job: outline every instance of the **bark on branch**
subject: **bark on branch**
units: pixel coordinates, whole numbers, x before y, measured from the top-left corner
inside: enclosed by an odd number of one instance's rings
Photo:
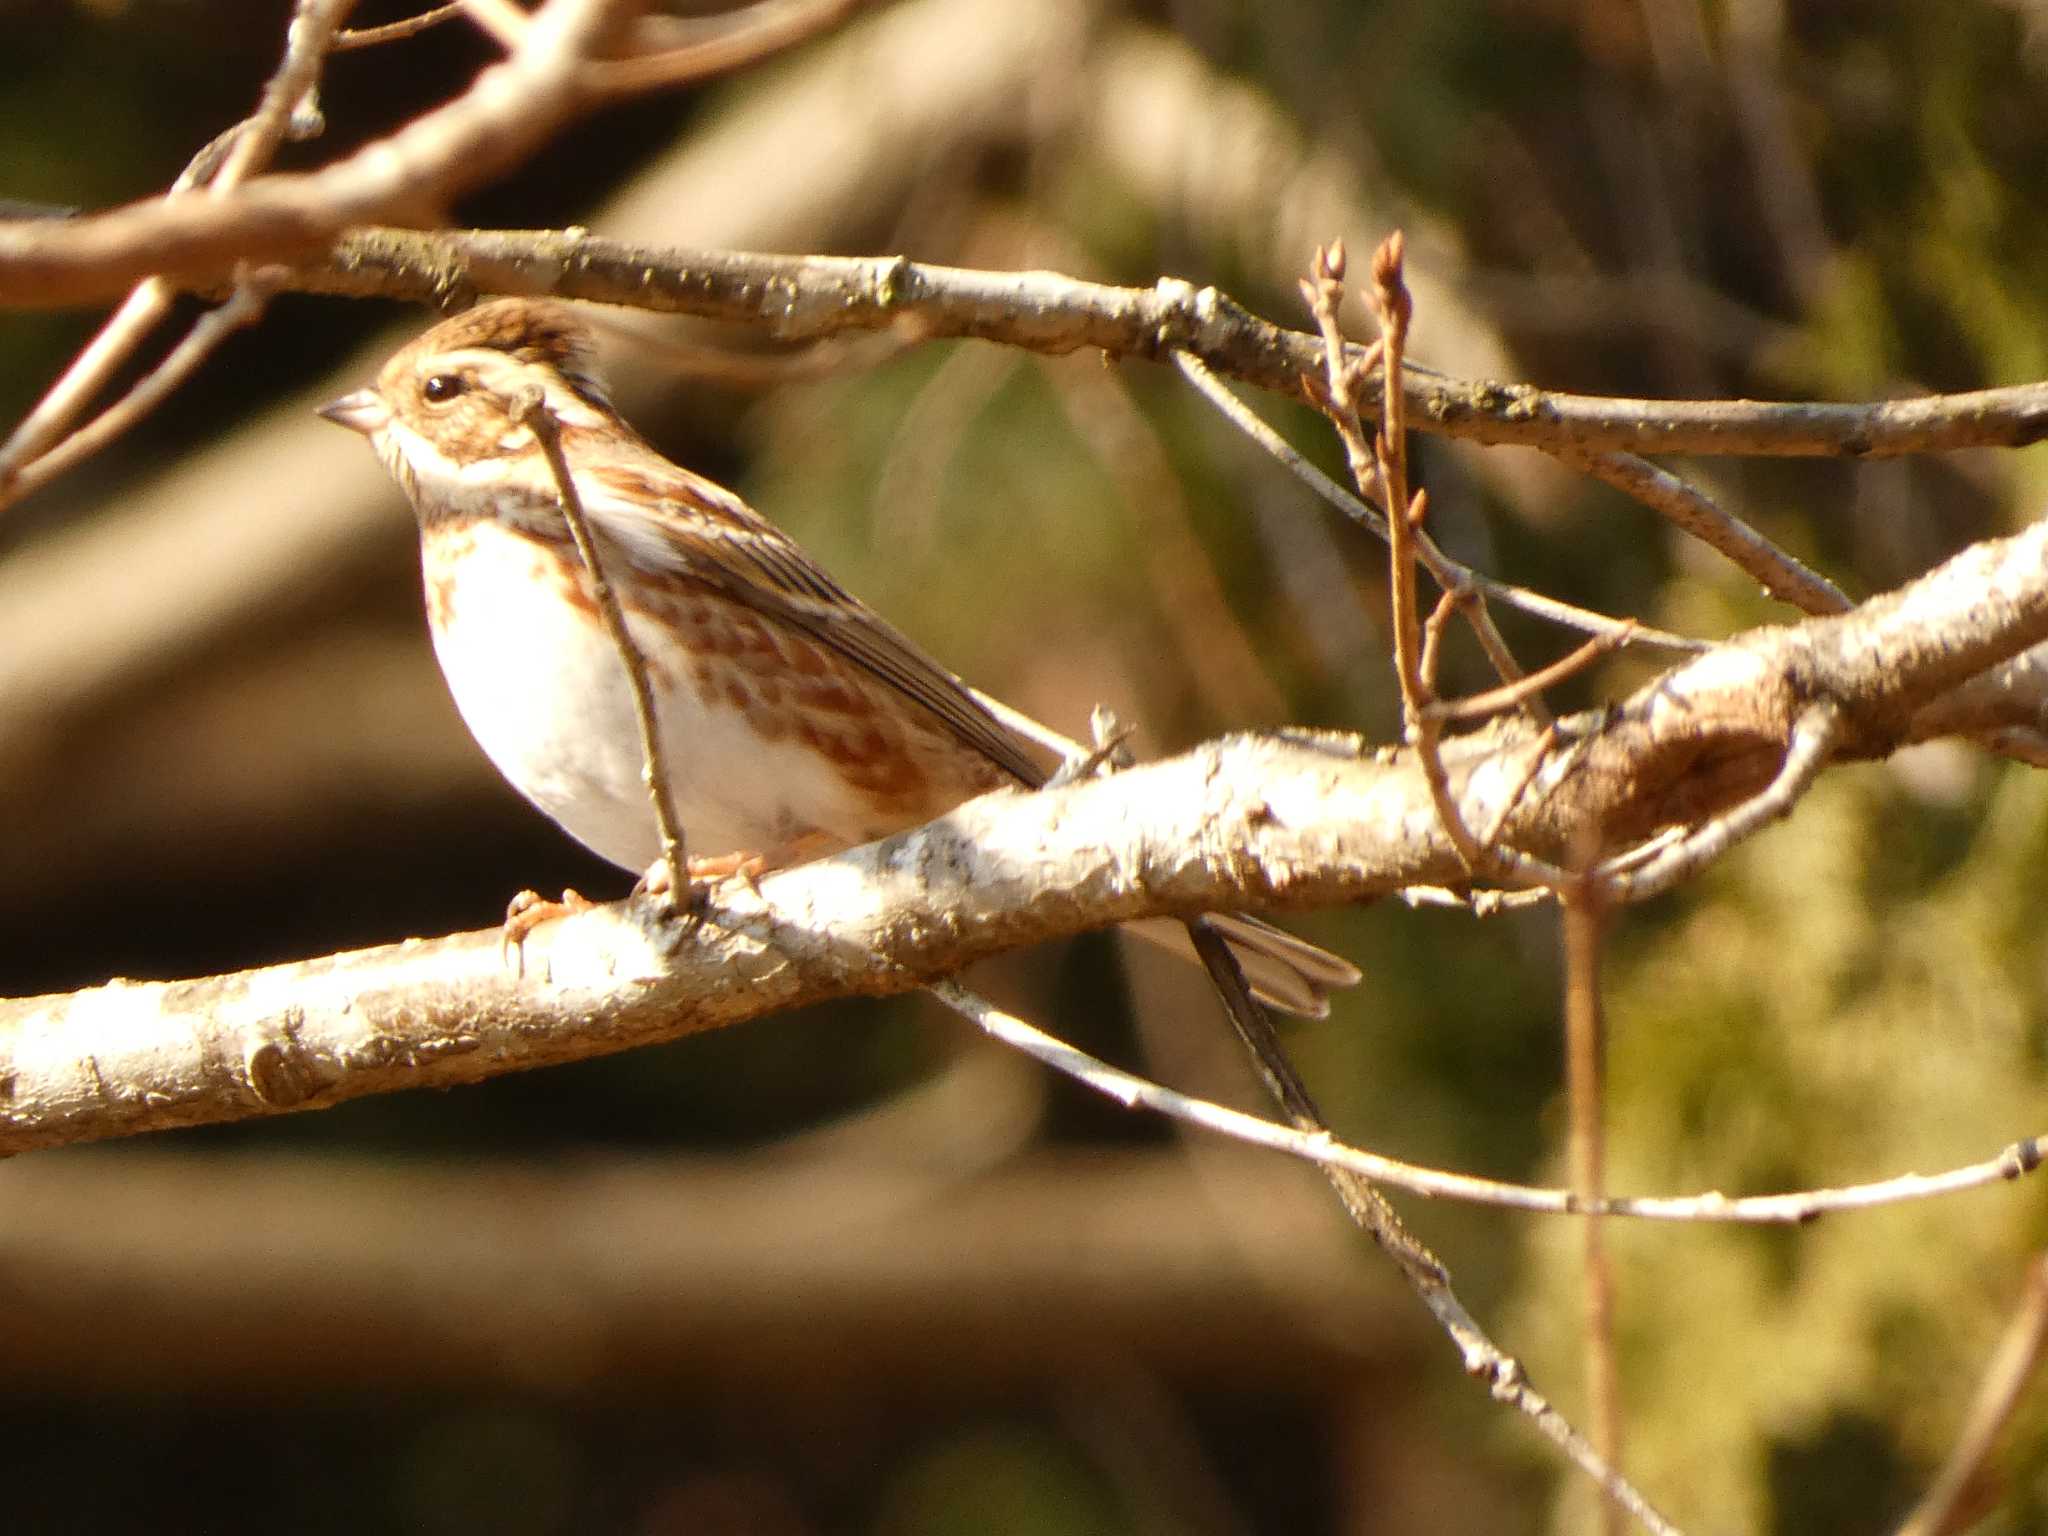
[[[420,231],[380,228],[350,230],[320,259],[264,271],[265,281],[282,290],[439,303],[485,294],[552,295],[759,325],[784,340],[809,340],[903,324],[924,337],[973,337],[1055,354],[1085,349],[1154,359],[1187,350],[1220,374],[1314,404],[1305,381],[1324,371],[1320,338],[1264,320],[1217,290],[1167,278],[1151,288],[1116,287],[1045,272],[988,272],[914,262],[902,257],[833,257],[680,250],[634,245],[580,231]],[[1482,444],[1511,444],[1594,453],[1880,457],[1978,447],[2022,447],[2048,436],[2048,382],[1872,403],[1650,400],[1578,395],[1492,380],[1455,378],[1409,362],[1404,390],[1410,427]]]

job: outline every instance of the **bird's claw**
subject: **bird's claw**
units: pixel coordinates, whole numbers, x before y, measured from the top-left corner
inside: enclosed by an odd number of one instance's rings
[[[1060,788],[1094,776],[1106,768],[1113,772],[1130,767],[1134,760],[1127,745],[1134,732],[1133,728],[1124,726],[1106,706],[1098,705],[1091,711],[1090,724],[1094,745],[1090,751],[1069,757],[1047,782],[1045,788]]]
[[[516,893],[508,904],[501,931],[501,965],[516,952],[518,959],[518,975],[523,979],[525,972],[525,940],[536,928],[548,921],[590,910],[595,904],[572,889],[564,889],[559,900],[548,900],[529,888]]]

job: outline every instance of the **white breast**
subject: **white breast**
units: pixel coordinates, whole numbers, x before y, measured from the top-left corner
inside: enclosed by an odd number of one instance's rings
[[[658,857],[659,841],[642,773],[639,737],[621,659],[592,609],[574,600],[555,549],[486,519],[463,525],[428,528],[423,538],[423,565],[435,652],[462,716],[484,751],[510,782],[580,842],[621,867],[640,873]],[[763,853],[820,828],[846,830],[836,841],[854,841],[866,814],[828,764],[792,742],[763,743],[736,709],[706,703],[691,684],[690,661],[676,652],[671,634],[635,614],[631,628],[649,663],[673,794],[690,854]]]

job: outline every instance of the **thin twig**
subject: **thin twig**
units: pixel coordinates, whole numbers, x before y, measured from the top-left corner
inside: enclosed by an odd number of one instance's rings
[[[54,225],[0,225],[0,287],[11,304],[76,304],[155,274],[187,280],[197,272],[211,275],[217,291],[247,265],[308,257],[347,227],[445,202],[512,164],[545,140],[566,119],[596,104],[578,76],[592,49],[609,36],[632,0],[549,0],[532,14],[528,44],[511,57],[482,71],[464,94],[337,162],[308,173],[273,173],[253,178],[232,196],[168,199],[127,205]],[[61,242],[29,232],[51,226],[69,232]]]
[[[1598,1485],[1607,1498],[1657,1536],[1677,1536],[1677,1529],[1608,1464],[1532,1384],[1521,1364],[1494,1344],[1456,1297],[1440,1267],[1417,1243],[1413,1251],[1428,1260],[1414,1268],[1402,1262],[1403,1274],[1459,1350],[1466,1373],[1484,1382],[1497,1400],[1525,1415]],[[940,981],[929,988],[936,997],[995,1038],[1128,1105],[1154,1107],[1182,1097],[1112,1067],[992,1005],[952,981]],[[1208,1105],[1204,1116],[1267,1125],[1251,1117]],[[1234,968],[1226,946],[1204,947],[1205,962],[1215,953]],[[1383,1208],[1385,1202],[1361,1179],[1356,1186]],[[1268,1126],[1271,1131],[1286,1133],[1286,1127]]]
[[[1422,768],[1441,825],[1468,871],[1524,884],[1563,885],[1564,872],[1512,846],[1480,844],[1463,821],[1440,750],[1441,728],[1428,709],[1435,701],[1434,681],[1422,675],[1414,575],[1414,538],[1426,512],[1425,494],[1408,495],[1405,446],[1405,402],[1398,386],[1411,304],[1402,276],[1403,241],[1397,230],[1377,248],[1373,262],[1374,303],[1381,322],[1381,340],[1365,354],[1380,365],[1384,387],[1379,427],[1367,449],[1356,395],[1354,366],[1348,365],[1337,317],[1345,263],[1341,241],[1317,253],[1314,281],[1301,284],[1323,334],[1326,381],[1325,412],[1338,430],[1360,491],[1378,484],[1386,499],[1395,668],[1403,702],[1404,733]],[[1509,662],[1509,680],[1521,677],[1521,669]]]
[[[1186,924],[1189,938],[1225,1005],[1227,1016],[1264,1087],[1290,1125],[1306,1136],[1329,1138],[1332,1134],[1301,1077],[1279,1043],[1269,1016],[1253,997],[1228,943],[1203,919],[1193,919]],[[1383,1195],[1359,1172],[1325,1163],[1319,1165],[1353,1221],[1393,1259],[1410,1285],[1428,1302],[1433,1292],[1449,1290],[1449,1273],[1440,1260],[1409,1231]]]
[[[1434,681],[1440,674],[1441,649],[1445,630],[1451,618],[1459,609],[1459,598],[1456,592],[1444,590],[1423,625],[1420,670],[1422,676],[1431,680],[1431,688],[1434,693]],[[1441,702],[1433,700],[1427,707],[1434,712],[1442,710]],[[1504,686],[1515,687],[1527,679],[1523,676]]]
[[[557,489],[559,507],[589,575],[598,610],[627,675],[642,752],[642,780],[648,791],[658,829],[671,898],[679,911],[689,911],[692,904],[685,857],[683,830],[675,810],[654,701],[643,656],[628,627],[618,600],[607,578],[561,443],[559,426],[539,389],[530,387],[510,403],[513,416],[532,430],[547,460]]]
[[[1561,892],[1565,982],[1566,1049],[1571,1181],[1574,1192],[1593,1204],[1603,1202],[1605,1191],[1604,1094],[1605,1044],[1599,966],[1604,915],[1581,886]],[[1610,1466],[1620,1467],[1622,1435],[1619,1384],[1614,1342],[1614,1285],[1602,1214],[1590,1211],[1581,1227],[1581,1294],[1587,1402],[1593,1446]],[[1605,1536],[1620,1536],[1619,1512],[1609,1503],[1602,1512]]]
[[[72,435],[55,464],[43,463],[84,408],[171,309],[173,288],[152,276],[137,285],[0,449],[0,511],[109,442],[159,403],[231,331],[260,317],[269,292],[238,279],[227,303],[200,321],[158,369],[83,432]],[[165,195],[169,201],[209,187],[218,196],[261,167],[283,139],[296,133],[294,109],[315,87],[334,33],[355,0],[300,0],[287,30],[283,57],[264,90],[256,114],[216,136],[193,157]]]
[[[1297,1132],[1327,1140],[1332,1135],[1306,1086],[1283,1049],[1266,1011],[1259,1003],[1227,941],[1206,918],[1186,919],[1185,930],[1217,993],[1227,1017],[1271,1098]],[[1381,1193],[1355,1170],[1324,1163],[1321,1168],[1351,1218],[1393,1259],[1410,1285],[1428,1301],[1433,1292],[1450,1290],[1446,1268],[1408,1229]],[[1098,708],[1091,720],[1096,748],[1085,759],[1067,753],[1061,777],[1069,781],[1089,777],[1116,752],[1124,735],[1113,714]]]
[[[1312,278],[1301,282],[1302,293],[1318,323],[1322,339],[1327,402],[1324,411],[1338,431],[1355,484],[1368,497],[1376,485],[1384,501],[1390,577],[1390,607],[1394,668],[1403,710],[1404,734],[1429,774],[1441,815],[1449,795],[1440,757],[1418,740],[1425,701],[1419,669],[1420,631],[1415,609],[1413,537],[1419,507],[1409,498],[1405,465],[1405,430],[1398,387],[1386,389],[1379,428],[1368,442],[1355,386],[1362,368],[1349,364],[1338,315],[1348,263],[1342,240],[1316,251]],[[1381,309],[1381,337],[1365,355],[1388,379],[1399,380],[1406,319],[1381,277],[1389,261],[1397,272],[1401,246],[1398,230],[1384,241],[1374,257],[1375,296],[1389,299]],[[1479,850],[1453,807],[1443,826],[1470,870],[1481,868]]]
[[[1719,857],[1740,840],[1789,813],[1828,760],[1846,724],[1843,710],[1824,700],[1809,706],[1795,722],[1781,767],[1770,783],[1755,795],[1693,831],[1637,869],[1626,869],[1615,859],[1589,873],[1587,879],[1598,882],[1602,899],[1614,904],[1644,900],[1661,893]]]
[[[1626,642],[1625,634],[1593,636],[1569,654],[1510,684],[1456,700],[1437,702],[1428,706],[1429,712],[1443,723],[1458,723],[1487,717],[1518,705],[1531,695],[1556,685]]]
[[[1587,633],[1689,653],[1705,650],[1707,643],[1575,606],[1479,572],[1445,553],[1424,530],[1417,530],[1416,547],[1434,579],[1445,591],[1469,587],[1532,616]],[[1181,374],[1235,426],[1283,464],[1320,498],[1383,541],[1389,536],[1380,510],[1334,481],[1300,453],[1224,384],[1201,358],[1188,350],[1175,350],[1173,360]]]
[[[734,70],[791,47],[835,25],[872,0],[757,0],[756,4],[718,18],[718,26],[682,44],[622,58],[594,61],[585,68],[590,85],[600,92],[626,95],[682,84]]]
[[[1464,614],[1488,660],[1504,683],[1511,684],[1520,680],[1524,674],[1495,623],[1483,594],[1477,587],[1468,584],[1446,586],[1443,596],[1455,603],[1458,611]],[[1526,701],[1527,710],[1542,723],[1549,723],[1551,717],[1547,706],[1538,695],[1531,694]],[[1435,547],[1432,541],[1427,541],[1426,529],[1418,525],[1414,528],[1416,548]]]
[[[1382,407],[1372,447],[1386,501],[1389,527],[1389,562],[1395,666],[1403,704],[1404,733],[1422,765],[1440,821],[1467,868],[1475,874],[1489,874],[1502,867],[1468,830],[1451,789],[1441,752],[1441,727],[1429,712],[1436,699],[1436,680],[1421,671],[1417,631],[1414,534],[1426,518],[1427,494],[1418,488],[1411,498],[1407,473],[1405,400],[1400,385],[1412,304],[1402,273],[1404,238],[1395,230],[1376,249],[1372,265],[1373,303],[1381,328]],[[1342,365],[1336,315],[1337,293],[1327,280],[1317,312],[1323,329],[1332,392],[1345,416],[1356,421],[1357,407],[1350,389],[1350,370]]]
[[[413,16],[379,26],[346,29],[336,33],[331,51],[338,53],[366,48],[408,39],[458,16],[466,10],[461,0],[450,0]]]
[[[28,495],[112,442],[165,400],[196,371],[228,335],[257,321],[266,309],[270,293],[258,280],[238,287],[226,302],[202,315],[167,357],[104,411],[9,477],[0,491],[0,509]],[[152,302],[140,288],[130,300],[139,315]]]
[[[1402,274],[1404,239],[1397,229],[1373,253],[1372,294],[1380,325],[1380,370],[1394,384],[1383,392],[1381,412],[1371,448],[1386,502],[1395,669],[1403,703],[1404,725],[1412,743],[1426,756],[1435,754],[1435,733],[1427,731],[1422,713],[1435,696],[1435,682],[1421,673],[1413,535],[1426,519],[1426,493],[1418,489],[1411,497],[1407,469],[1405,399],[1399,387],[1412,305]],[[1323,330],[1331,391],[1344,415],[1355,423],[1359,413],[1337,320],[1337,305],[1342,277],[1341,247],[1335,247],[1323,273],[1317,315]],[[1447,830],[1462,852],[1477,856],[1461,820]]]
[[[1634,498],[1686,533],[1713,548],[1759,582],[1768,594],[1809,614],[1841,613],[1854,605],[1839,588],[1718,505],[1703,492],[1667,470],[1637,455],[1619,452],[1595,453],[1564,451],[1557,456]]]
[[[0,509],[17,499],[14,483],[22,468],[48,451],[169,310],[175,294],[172,286],[159,277],[149,277],[132,289],[90,342],[80,352],[0,448]],[[193,155],[166,193],[166,198],[180,197],[206,185],[218,171],[244,125],[240,122],[221,132]]]
[[[1955,1445],[1934,1482],[1899,1529],[1896,1536],[1956,1536],[1969,1520],[1964,1501],[2038,1368],[2048,1339],[2048,1255],[2041,1255],[2028,1264],[2021,1301],[1987,1367]]]
[[[130,356],[171,307],[175,291],[159,278],[148,278],[132,290],[0,448],[0,510],[27,494],[21,481],[29,468],[62,438],[80,412]]]

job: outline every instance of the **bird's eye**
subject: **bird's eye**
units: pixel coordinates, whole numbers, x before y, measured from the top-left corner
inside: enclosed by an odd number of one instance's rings
[[[465,381],[458,375],[442,373],[428,376],[421,385],[423,397],[430,403],[441,403],[460,395],[467,387]]]

